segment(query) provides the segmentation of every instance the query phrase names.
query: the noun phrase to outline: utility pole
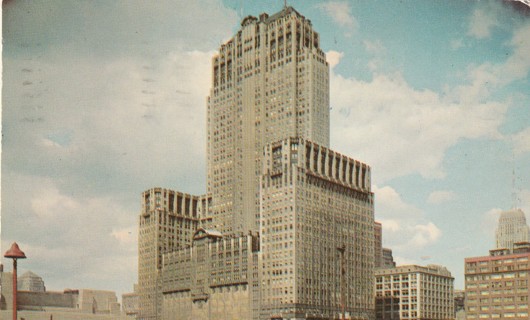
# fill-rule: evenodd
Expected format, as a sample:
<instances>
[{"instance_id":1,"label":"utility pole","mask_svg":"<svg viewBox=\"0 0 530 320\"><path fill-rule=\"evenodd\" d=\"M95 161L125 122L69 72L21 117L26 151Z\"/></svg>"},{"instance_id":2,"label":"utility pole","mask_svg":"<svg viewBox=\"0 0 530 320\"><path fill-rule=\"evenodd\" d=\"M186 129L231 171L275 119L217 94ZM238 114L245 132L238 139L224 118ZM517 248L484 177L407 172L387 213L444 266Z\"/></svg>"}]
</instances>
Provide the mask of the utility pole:
<instances>
[{"instance_id":1,"label":"utility pole","mask_svg":"<svg viewBox=\"0 0 530 320\"><path fill-rule=\"evenodd\" d=\"M344 244L336 249L339 251L340 257L341 270L340 273L340 286L341 306L342 320L346 320L345 313L345 278L345 266L344 255L346 247Z\"/></svg>"}]
</instances>

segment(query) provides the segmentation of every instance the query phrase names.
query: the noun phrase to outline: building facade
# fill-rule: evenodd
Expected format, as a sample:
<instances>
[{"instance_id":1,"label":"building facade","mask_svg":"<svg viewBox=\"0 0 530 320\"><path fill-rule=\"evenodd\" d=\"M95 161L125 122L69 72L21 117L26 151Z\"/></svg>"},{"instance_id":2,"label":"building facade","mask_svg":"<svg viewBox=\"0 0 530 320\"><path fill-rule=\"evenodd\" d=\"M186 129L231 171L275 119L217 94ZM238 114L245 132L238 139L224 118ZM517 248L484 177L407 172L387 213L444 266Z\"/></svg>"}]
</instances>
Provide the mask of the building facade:
<instances>
[{"instance_id":1,"label":"building facade","mask_svg":"<svg viewBox=\"0 0 530 320\"><path fill-rule=\"evenodd\" d=\"M490 250L490 256L465 258L465 302L467 319L491 319L502 318L529 319L530 275L530 243L516 243L512 250L506 249Z\"/></svg>"},{"instance_id":2,"label":"building facade","mask_svg":"<svg viewBox=\"0 0 530 320\"><path fill-rule=\"evenodd\" d=\"M248 16L242 21L241 28L234 37L220 47L219 52L212 60L212 85L208 99L208 151L207 155L208 169L208 192L212 198L212 223L209 227L225 234L259 230L259 182L263 149L269 143L292 137L303 137L325 146L329 146L329 68L324 54L319 45L319 35L313 30L311 22L289 6L271 17L264 13L257 17Z\"/></svg>"},{"instance_id":3,"label":"building facade","mask_svg":"<svg viewBox=\"0 0 530 320\"><path fill-rule=\"evenodd\" d=\"M383 244L382 237L382 225L381 223L376 221L374 224L374 240L375 238L374 247L374 264L375 268L381 268L383 265L383 249L382 242Z\"/></svg>"},{"instance_id":4,"label":"building facade","mask_svg":"<svg viewBox=\"0 0 530 320\"><path fill-rule=\"evenodd\" d=\"M135 318L139 315L139 296L136 287L137 287L135 284L135 288L134 292L131 292L122 294L122 312L127 316L129 316Z\"/></svg>"},{"instance_id":5,"label":"building facade","mask_svg":"<svg viewBox=\"0 0 530 320\"><path fill-rule=\"evenodd\" d=\"M521 242L526 242L530 241L529 234L530 230L524 213L521 209L514 209L501 212L498 223L498 226L496 230L496 249L506 249L513 250L514 243Z\"/></svg>"},{"instance_id":6,"label":"building facade","mask_svg":"<svg viewBox=\"0 0 530 320\"><path fill-rule=\"evenodd\" d=\"M391 249L387 248L382 248L382 265L381 267L386 269L396 267L396 263L393 258L393 254Z\"/></svg>"},{"instance_id":7,"label":"building facade","mask_svg":"<svg viewBox=\"0 0 530 320\"><path fill-rule=\"evenodd\" d=\"M207 207L207 197L200 197L162 188L152 188L142 193L142 210L139 220L138 257L139 257L138 274L139 319L157 319L161 311L161 299L162 295L160 277L163 253L190 246L193 235L200 225L200 219Z\"/></svg>"},{"instance_id":8,"label":"building facade","mask_svg":"<svg viewBox=\"0 0 530 320\"><path fill-rule=\"evenodd\" d=\"M208 135L207 150L207 196L193 196L162 188L152 188L142 195L143 206L139 224L139 277L138 286L140 310L139 319L322 319L337 318L342 311L351 319L374 319L373 276L375 253L373 200L370 166L329 150L329 67L320 45L319 34L313 30L311 22L291 7L270 16L264 13L257 17L248 16L242 21L240 30L222 46L212 60L212 85L208 99L207 124Z\"/></svg>"},{"instance_id":9,"label":"building facade","mask_svg":"<svg viewBox=\"0 0 530 320\"><path fill-rule=\"evenodd\" d=\"M260 270L262 279L261 311L263 319L277 318L282 319L326 319L338 317L341 312L341 304L345 305L345 312L355 319L373 319L374 222L373 213L373 195L370 188L370 166L347 157L310 141L291 138L266 146L261 189L261 214L262 266ZM345 265L345 273L341 274L341 265Z\"/></svg>"},{"instance_id":10,"label":"building facade","mask_svg":"<svg viewBox=\"0 0 530 320\"><path fill-rule=\"evenodd\" d=\"M251 234L238 236L224 237L217 231L200 228L193 237L193 246L164 254L164 265L162 273L162 319L253 319L257 318L259 307L258 259L259 245L259 238L257 234Z\"/></svg>"},{"instance_id":11,"label":"building facade","mask_svg":"<svg viewBox=\"0 0 530 320\"><path fill-rule=\"evenodd\" d=\"M422 320L433 319L431 320L454 319L454 300L453 296L454 286L454 279L449 271L444 267L433 265L423 266L409 265L388 269L378 269L375 273L376 319L381 320L391 319L395 320L399 319Z\"/></svg>"}]
</instances>

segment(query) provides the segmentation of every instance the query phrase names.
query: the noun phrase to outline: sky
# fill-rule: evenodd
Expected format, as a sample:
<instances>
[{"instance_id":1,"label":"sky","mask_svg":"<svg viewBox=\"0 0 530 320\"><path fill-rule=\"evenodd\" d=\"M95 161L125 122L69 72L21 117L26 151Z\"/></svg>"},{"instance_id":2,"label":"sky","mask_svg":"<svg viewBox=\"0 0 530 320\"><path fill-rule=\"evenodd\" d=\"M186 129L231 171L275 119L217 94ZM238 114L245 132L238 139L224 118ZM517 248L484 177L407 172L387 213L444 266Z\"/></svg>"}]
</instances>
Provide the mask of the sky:
<instances>
[{"instance_id":1,"label":"sky","mask_svg":"<svg viewBox=\"0 0 530 320\"><path fill-rule=\"evenodd\" d=\"M4 253L15 240L29 258L19 263L19 273L30 270L44 278L47 289L88 288L130 292L137 281L137 227L142 191L158 186L199 195L206 191L206 103L211 81L210 60L220 45L231 38L245 16L281 11L284 1L232 0L166 1L13 1L2 2L3 50L1 197L1 249ZM500 211L520 207L529 217L530 207L530 11L524 5L506 1L359 1L307 1L291 0L287 3L313 22L330 65L331 148L371 166L376 220L383 223L383 246L391 248L398 264L439 264L447 267L455 278L455 288L463 289L464 257L485 256L495 245L495 228ZM11 270L11 261L2 260L7 271Z\"/></svg>"}]
</instances>

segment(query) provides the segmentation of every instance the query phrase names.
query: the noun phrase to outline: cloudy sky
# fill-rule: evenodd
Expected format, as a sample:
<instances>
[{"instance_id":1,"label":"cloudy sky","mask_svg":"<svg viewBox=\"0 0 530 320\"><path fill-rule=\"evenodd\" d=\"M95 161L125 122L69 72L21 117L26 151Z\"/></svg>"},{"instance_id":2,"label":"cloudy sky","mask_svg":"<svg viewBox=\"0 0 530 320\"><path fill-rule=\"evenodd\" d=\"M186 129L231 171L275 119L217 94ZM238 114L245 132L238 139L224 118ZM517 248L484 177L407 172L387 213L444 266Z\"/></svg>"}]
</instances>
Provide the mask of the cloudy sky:
<instances>
[{"instance_id":1,"label":"cloudy sky","mask_svg":"<svg viewBox=\"0 0 530 320\"><path fill-rule=\"evenodd\" d=\"M137 277L137 217L140 211L140 193L150 187L161 186L195 194L205 193L205 103L210 84L210 59L218 47L235 33L243 16L280 11L284 1L233 0L167 1L10 1L3 1L2 181L1 248L3 253L16 240L29 258L19 264L21 273L29 269L43 277L48 289L91 288L114 290L120 293L131 291ZM330 64L331 92L331 148L371 165L376 199L376 219L383 223L384 245L393 249L397 263L438 264L446 265L456 278L455 287L463 288L463 258L484 255L494 246L494 231L499 212L517 206L530 213L530 12L522 5L500 1L293 1L288 2L314 23ZM9 271L11 262L3 260Z\"/></svg>"}]
</instances>

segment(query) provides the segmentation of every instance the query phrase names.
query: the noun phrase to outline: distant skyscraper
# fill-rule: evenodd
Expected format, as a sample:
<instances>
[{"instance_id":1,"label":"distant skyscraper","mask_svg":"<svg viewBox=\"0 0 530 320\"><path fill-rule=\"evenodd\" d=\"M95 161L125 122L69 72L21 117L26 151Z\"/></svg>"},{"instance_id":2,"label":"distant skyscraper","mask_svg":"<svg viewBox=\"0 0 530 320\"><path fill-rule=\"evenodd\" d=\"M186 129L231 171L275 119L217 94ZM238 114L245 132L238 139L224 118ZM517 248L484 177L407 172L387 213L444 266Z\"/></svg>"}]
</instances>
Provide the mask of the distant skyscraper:
<instances>
[{"instance_id":1,"label":"distant skyscraper","mask_svg":"<svg viewBox=\"0 0 530 320\"><path fill-rule=\"evenodd\" d=\"M499 218L498 225L496 232L496 247L499 249L506 249L513 250L514 243L521 242L529 242L529 232L530 230L527 224L524 212L520 209L514 209L502 212Z\"/></svg>"}]
</instances>

